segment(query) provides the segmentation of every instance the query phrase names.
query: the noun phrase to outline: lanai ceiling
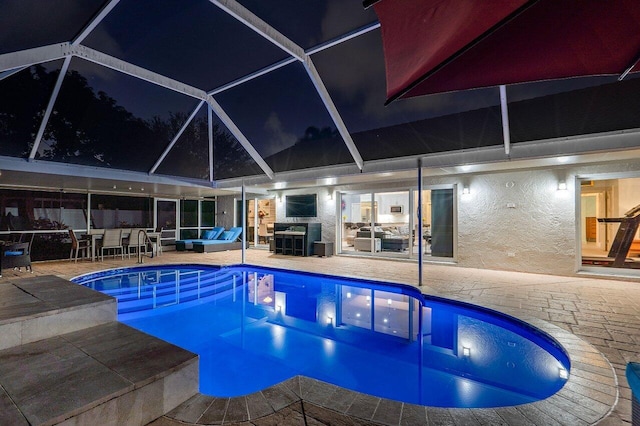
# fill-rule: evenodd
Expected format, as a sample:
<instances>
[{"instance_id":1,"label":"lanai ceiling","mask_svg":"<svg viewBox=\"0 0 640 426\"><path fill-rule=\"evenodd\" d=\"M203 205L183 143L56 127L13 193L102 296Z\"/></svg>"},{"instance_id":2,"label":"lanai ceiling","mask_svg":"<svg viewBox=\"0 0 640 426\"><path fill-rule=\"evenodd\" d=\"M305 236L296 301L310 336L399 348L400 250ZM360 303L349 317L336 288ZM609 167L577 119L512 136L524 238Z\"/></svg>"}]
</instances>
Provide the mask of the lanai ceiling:
<instances>
[{"instance_id":1,"label":"lanai ceiling","mask_svg":"<svg viewBox=\"0 0 640 426\"><path fill-rule=\"evenodd\" d=\"M285 181L314 184L362 181L364 176L405 177L406 170L415 170L419 160L434 172L452 173L461 165L502 163L595 152L620 152L640 145L640 80L632 73L619 82L617 75L584 77L506 86L502 99L498 87L439 94L398 101L386 106L385 68L379 23L373 9L363 9L361 0L111 0L0 0L0 185L196 196L213 195L244 183L265 189L281 187Z\"/></svg>"}]
</instances>

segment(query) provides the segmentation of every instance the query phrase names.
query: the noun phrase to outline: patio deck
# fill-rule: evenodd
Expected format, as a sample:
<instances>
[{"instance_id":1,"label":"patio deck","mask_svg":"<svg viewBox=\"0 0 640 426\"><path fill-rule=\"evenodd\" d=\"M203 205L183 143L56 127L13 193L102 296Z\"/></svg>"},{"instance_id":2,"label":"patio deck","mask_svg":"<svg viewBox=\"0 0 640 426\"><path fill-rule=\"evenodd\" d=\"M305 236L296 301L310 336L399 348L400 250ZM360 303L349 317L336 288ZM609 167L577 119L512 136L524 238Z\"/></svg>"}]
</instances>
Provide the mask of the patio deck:
<instances>
[{"instance_id":1,"label":"patio deck","mask_svg":"<svg viewBox=\"0 0 640 426\"><path fill-rule=\"evenodd\" d=\"M635 280L617 280L597 278L567 277L461 268L444 265L425 265L423 292L492 307L532 322L556 335L572 354L572 377L560 394L531 406L490 410L466 410L428 409L417 412L426 424L524 424L585 424L618 425L631 424L631 393L625 378L626 362L640 362L640 284ZM384 400L362 401L370 405L368 413L357 412L355 403L341 411L329 403L334 389L297 379L287 385L295 387L287 402L269 415L252 420L250 407L245 409L249 416L239 415L237 424L254 425L343 424L416 424L408 416L415 406L402 405L397 415L386 418L379 417L382 410L391 415L397 407L387 406ZM348 256L334 256L330 258L278 256L263 250L247 250L246 263L306 271L391 281L417 285L417 265L413 263ZM41 275L54 275L67 279L86 272L125 266L135 266L135 259L117 260L93 263L86 261L75 263L66 261L35 263L33 274L5 270L0 281L0 289L8 283L17 284L26 278ZM153 259L145 259L145 264L166 263L200 263L223 264L241 263L240 251L212 253L167 252ZM158 426L183 424L191 415L193 423L203 424L205 412L223 401L199 396L151 424ZM234 423L228 412L232 407L230 401L226 401L212 423ZM309 385L323 392L307 392L306 398L301 397Z\"/></svg>"}]
</instances>

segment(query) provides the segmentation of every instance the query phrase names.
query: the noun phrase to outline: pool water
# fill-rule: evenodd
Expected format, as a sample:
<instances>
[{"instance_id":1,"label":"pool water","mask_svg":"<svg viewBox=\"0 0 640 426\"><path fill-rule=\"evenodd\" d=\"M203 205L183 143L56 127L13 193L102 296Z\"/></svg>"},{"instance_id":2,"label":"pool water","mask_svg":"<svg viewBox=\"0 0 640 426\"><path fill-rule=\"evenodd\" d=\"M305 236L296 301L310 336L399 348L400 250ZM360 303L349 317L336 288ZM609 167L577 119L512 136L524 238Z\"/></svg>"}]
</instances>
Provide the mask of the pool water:
<instances>
[{"instance_id":1,"label":"pool water","mask_svg":"<svg viewBox=\"0 0 640 426\"><path fill-rule=\"evenodd\" d=\"M563 349L549 336L533 327L506 315L476 306L422 295L415 287L244 265L225 267L197 265L172 265L111 270L75 277L73 281L118 298L118 319L131 326L199 354L200 358L200 392L213 396L232 397L259 391L296 375L304 375L356 391L403 402L442 407L491 407L517 405L543 399L557 392L569 377L569 360Z\"/></svg>"}]
</instances>

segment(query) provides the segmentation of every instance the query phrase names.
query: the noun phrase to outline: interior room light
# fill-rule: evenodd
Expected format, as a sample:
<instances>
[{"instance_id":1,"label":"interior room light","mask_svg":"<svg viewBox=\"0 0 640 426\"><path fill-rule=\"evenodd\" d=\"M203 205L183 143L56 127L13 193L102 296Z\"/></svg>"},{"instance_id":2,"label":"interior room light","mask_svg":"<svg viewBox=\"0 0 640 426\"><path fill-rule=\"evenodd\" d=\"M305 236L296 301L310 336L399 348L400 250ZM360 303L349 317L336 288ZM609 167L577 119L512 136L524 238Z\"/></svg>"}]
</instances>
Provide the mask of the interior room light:
<instances>
[{"instance_id":1,"label":"interior room light","mask_svg":"<svg viewBox=\"0 0 640 426\"><path fill-rule=\"evenodd\" d=\"M464 186L462 191L463 195L467 195L470 194L470 188L468 186Z\"/></svg>"},{"instance_id":2,"label":"interior room light","mask_svg":"<svg viewBox=\"0 0 640 426\"><path fill-rule=\"evenodd\" d=\"M268 304L272 302L274 300L269 296L268 296L263 299L263 302Z\"/></svg>"},{"instance_id":3,"label":"interior room light","mask_svg":"<svg viewBox=\"0 0 640 426\"><path fill-rule=\"evenodd\" d=\"M558 184L558 190L567 190L567 185L565 181L560 181Z\"/></svg>"},{"instance_id":4,"label":"interior room light","mask_svg":"<svg viewBox=\"0 0 640 426\"><path fill-rule=\"evenodd\" d=\"M467 357L470 356L470 348L468 347L464 347L464 345L462 349L463 355L463 356Z\"/></svg>"}]
</instances>

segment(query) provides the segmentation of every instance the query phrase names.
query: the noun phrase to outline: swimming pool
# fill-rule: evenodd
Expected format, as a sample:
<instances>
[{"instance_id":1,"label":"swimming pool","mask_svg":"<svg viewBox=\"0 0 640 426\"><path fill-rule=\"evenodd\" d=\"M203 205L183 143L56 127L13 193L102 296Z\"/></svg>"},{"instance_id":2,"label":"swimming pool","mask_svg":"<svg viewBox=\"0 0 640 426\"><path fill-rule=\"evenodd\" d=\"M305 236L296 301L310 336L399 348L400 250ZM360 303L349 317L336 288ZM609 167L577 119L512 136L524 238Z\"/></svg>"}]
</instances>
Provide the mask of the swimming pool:
<instances>
[{"instance_id":1,"label":"swimming pool","mask_svg":"<svg viewBox=\"0 0 640 426\"><path fill-rule=\"evenodd\" d=\"M346 388L385 398L430 406L475 408L517 405L545 398L561 389L568 377L570 364L565 351L545 333L509 316L468 304L422 295L415 287L244 265L221 267L198 265L171 265L110 270L76 277L72 281L117 297L119 321L200 354L200 392L214 396L238 396L261 390L296 375L305 375Z\"/></svg>"}]
</instances>

